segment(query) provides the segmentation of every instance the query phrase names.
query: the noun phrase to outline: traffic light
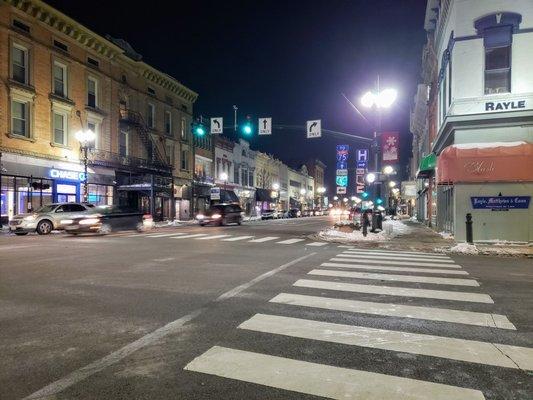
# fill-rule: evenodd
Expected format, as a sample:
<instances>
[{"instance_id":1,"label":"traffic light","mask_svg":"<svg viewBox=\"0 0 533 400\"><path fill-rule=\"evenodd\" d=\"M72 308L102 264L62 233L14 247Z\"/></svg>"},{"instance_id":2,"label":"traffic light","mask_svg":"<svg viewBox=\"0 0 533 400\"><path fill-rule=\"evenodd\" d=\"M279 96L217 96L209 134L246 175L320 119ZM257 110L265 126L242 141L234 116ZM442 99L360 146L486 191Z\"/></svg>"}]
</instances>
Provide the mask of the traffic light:
<instances>
[{"instance_id":1,"label":"traffic light","mask_svg":"<svg viewBox=\"0 0 533 400\"><path fill-rule=\"evenodd\" d=\"M192 126L193 134L197 136L201 137L205 135L207 131L206 128L201 122L197 121L198 122L193 122Z\"/></svg>"},{"instance_id":2,"label":"traffic light","mask_svg":"<svg viewBox=\"0 0 533 400\"><path fill-rule=\"evenodd\" d=\"M361 196L363 199L367 199L369 197L369 193L365 191L365 192L362 193Z\"/></svg>"},{"instance_id":3,"label":"traffic light","mask_svg":"<svg viewBox=\"0 0 533 400\"><path fill-rule=\"evenodd\" d=\"M253 132L253 126L251 121L251 117L249 115L246 117L246 121L243 124L241 128L242 132L245 136L250 136Z\"/></svg>"},{"instance_id":4,"label":"traffic light","mask_svg":"<svg viewBox=\"0 0 533 400\"><path fill-rule=\"evenodd\" d=\"M376 200L376 204L379 205L383 204L383 200L381 198L377 198Z\"/></svg>"}]
</instances>

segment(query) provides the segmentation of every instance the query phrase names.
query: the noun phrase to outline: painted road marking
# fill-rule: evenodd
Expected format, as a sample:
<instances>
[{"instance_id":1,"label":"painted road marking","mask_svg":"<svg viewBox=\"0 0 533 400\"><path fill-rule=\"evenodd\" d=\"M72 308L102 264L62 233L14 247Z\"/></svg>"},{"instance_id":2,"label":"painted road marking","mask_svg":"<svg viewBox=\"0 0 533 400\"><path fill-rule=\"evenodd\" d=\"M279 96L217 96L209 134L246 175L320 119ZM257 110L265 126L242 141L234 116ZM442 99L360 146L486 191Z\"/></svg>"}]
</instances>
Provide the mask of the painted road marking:
<instances>
[{"instance_id":1,"label":"painted road marking","mask_svg":"<svg viewBox=\"0 0 533 400\"><path fill-rule=\"evenodd\" d=\"M152 238L157 238L164 237L175 236L184 235L188 233L173 232L175 233L157 234L153 234L147 235L147 237Z\"/></svg>"},{"instance_id":2,"label":"painted road marking","mask_svg":"<svg viewBox=\"0 0 533 400\"><path fill-rule=\"evenodd\" d=\"M179 333L184 325L194 319L207 310L207 307L201 307L184 316L165 325L111 353L91 363L80 368L48 385L24 398L24 400L35 400L53 396L118 362L124 359L133 353L145 347L150 346L158 342L163 338L169 335ZM259 282L274 275L279 272L310 257L316 255L316 251L307 255L300 257L260 275L253 279L226 292L221 295L213 301L220 302L235 296Z\"/></svg>"},{"instance_id":3,"label":"painted road marking","mask_svg":"<svg viewBox=\"0 0 533 400\"><path fill-rule=\"evenodd\" d=\"M226 239L223 239L223 241L237 241L249 239L255 237L253 236L239 236L235 237Z\"/></svg>"},{"instance_id":4,"label":"painted road marking","mask_svg":"<svg viewBox=\"0 0 533 400\"><path fill-rule=\"evenodd\" d=\"M432 256L436 255L439 256L439 254L435 253L427 252L407 251L399 250L394 250L378 249L374 250L366 249L362 249L362 251L371 251L387 253L392 254L401 254L422 255L427 255ZM445 255L440 255L442 256L444 256Z\"/></svg>"},{"instance_id":5,"label":"painted road marking","mask_svg":"<svg viewBox=\"0 0 533 400\"><path fill-rule=\"evenodd\" d=\"M203 237L197 238L194 240L205 240L220 239L222 238L232 236L227 234L223 234L221 235L215 235Z\"/></svg>"},{"instance_id":6,"label":"painted road marking","mask_svg":"<svg viewBox=\"0 0 533 400\"><path fill-rule=\"evenodd\" d=\"M328 244L327 242L314 242L306 244L306 246L310 246L319 247L324 246Z\"/></svg>"},{"instance_id":7,"label":"painted road marking","mask_svg":"<svg viewBox=\"0 0 533 400\"><path fill-rule=\"evenodd\" d=\"M222 347L214 346L200 356L191 361L184 369L190 371L203 373L311 395L340 400L352 399L379 400L416 400L426 398L434 400L485 400L482 392L476 390L377 373L331 366Z\"/></svg>"},{"instance_id":8,"label":"painted road marking","mask_svg":"<svg viewBox=\"0 0 533 400\"><path fill-rule=\"evenodd\" d=\"M416 266L450 268L463 268L459 265L455 264L449 264L429 263L414 261L415 262L407 261L392 261L388 260L362 259L355 255L339 254L335 257L343 257L349 259L353 262L357 262L359 260L364 263L376 264L393 265L401 265Z\"/></svg>"},{"instance_id":9,"label":"painted road marking","mask_svg":"<svg viewBox=\"0 0 533 400\"><path fill-rule=\"evenodd\" d=\"M292 244L306 240L304 239L292 238L294 239L290 239L282 241L276 242L278 244Z\"/></svg>"},{"instance_id":10,"label":"painted road marking","mask_svg":"<svg viewBox=\"0 0 533 400\"><path fill-rule=\"evenodd\" d=\"M447 256L433 255L417 255L398 253L387 253L376 251L363 251L347 250L342 253L350 254L365 255L393 256L403 258L409 258L409 259L413 257L427 259L436 259L451 260L451 258Z\"/></svg>"},{"instance_id":11,"label":"painted road marking","mask_svg":"<svg viewBox=\"0 0 533 400\"><path fill-rule=\"evenodd\" d=\"M449 278L431 277L407 275L400 275L375 273L344 271L326 270L315 269L309 272L310 275L316 275L336 277L354 278L358 279L381 280L390 281L407 282L424 283L446 285L471 286L479 286L479 283L475 280L471 279Z\"/></svg>"},{"instance_id":12,"label":"painted road marking","mask_svg":"<svg viewBox=\"0 0 533 400\"><path fill-rule=\"evenodd\" d=\"M336 246L339 248L343 248L354 249L354 246L344 245L340 245Z\"/></svg>"},{"instance_id":13,"label":"painted road marking","mask_svg":"<svg viewBox=\"0 0 533 400\"><path fill-rule=\"evenodd\" d=\"M260 243L277 239L279 239L279 237L264 237L262 238L251 240L248 242L255 243Z\"/></svg>"},{"instance_id":14,"label":"painted road marking","mask_svg":"<svg viewBox=\"0 0 533 400\"><path fill-rule=\"evenodd\" d=\"M376 270L390 271L407 272L427 273L442 274L469 275L468 271L460 270L445 269L429 268L417 268L403 267L385 266L381 266L360 264L356 264L348 263L353 260L351 260L340 258L332 258L331 261L335 261L336 263L324 263L320 266L332 267L347 268L353 269ZM342 263L338 263L339 262L344 262Z\"/></svg>"},{"instance_id":15,"label":"painted road marking","mask_svg":"<svg viewBox=\"0 0 533 400\"><path fill-rule=\"evenodd\" d=\"M302 287L350 292L407 297L425 298L458 301L484 303L488 303L493 304L494 302L489 295L469 292L462 292L422 289L373 285L356 284L326 281L300 279L293 284L293 286Z\"/></svg>"},{"instance_id":16,"label":"painted road marking","mask_svg":"<svg viewBox=\"0 0 533 400\"><path fill-rule=\"evenodd\" d=\"M406 258L402 258L398 256L374 255L362 255L350 252L343 252L340 256L354 256L360 259L367 259L386 260L390 260L413 261L427 262L442 263L455 263L455 261L450 259L424 258L413 256Z\"/></svg>"},{"instance_id":17,"label":"painted road marking","mask_svg":"<svg viewBox=\"0 0 533 400\"><path fill-rule=\"evenodd\" d=\"M528 370L533 370L533 349L478 341L443 337L438 336L347 325L273 315L257 314L240 325L239 328L262 332L301 338L365 347L417 354L508 368Z\"/></svg>"},{"instance_id":18,"label":"painted road marking","mask_svg":"<svg viewBox=\"0 0 533 400\"><path fill-rule=\"evenodd\" d=\"M282 293L270 300L270 302L340 311L367 314L439 321L505 329L516 330L515 326L504 315L465 311L432 307L414 306L386 303L360 301L293 294Z\"/></svg>"},{"instance_id":19,"label":"painted road marking","mask_svg":"<svg viewBox=\"0 0 533 400\"><path fill-rule=\"evenodd\" d=\"M175 236L169 237L172 239L181 239L192 238L206 236L209 234L186 234L188 235L179 236Z\"/></svg>"}]
</instances>

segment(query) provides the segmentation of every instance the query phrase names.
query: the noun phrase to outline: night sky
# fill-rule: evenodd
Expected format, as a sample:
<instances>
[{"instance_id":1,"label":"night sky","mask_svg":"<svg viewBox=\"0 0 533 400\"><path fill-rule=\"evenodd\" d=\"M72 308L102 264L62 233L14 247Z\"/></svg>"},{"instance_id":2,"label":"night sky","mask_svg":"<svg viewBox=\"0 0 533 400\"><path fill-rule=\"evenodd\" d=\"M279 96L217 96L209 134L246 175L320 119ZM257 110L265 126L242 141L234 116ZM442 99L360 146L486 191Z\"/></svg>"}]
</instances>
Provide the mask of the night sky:
<instances>
[{"instance_id":1,"label":"night sky","mask_svg":"<svg viewBox=\"0 0 533 400\"><path fill-rule=\"evenodd\" d=\"M206 117L224 116L226 125L233 124L233 105L238 105L240 117L250 114L254 118L272 116L274 124L304 125L307 119L321 119L324 128L370 137L373 129L360 118L340 94L344 93L355 103L365 91L372 89L379 73L382 87L395 87L399 93L398 101L383 117L382 130L395 130L401 133L402 162L405 166L410 151L409 114L420 73L421 52L425 39L423 27L426 0L310 0L266 1L262 0L234 1L156 1L140 3L129 0L97 1L48 0L48 3L100 34L126 39L146 62L172 76L200 95L193 112ZM285 161L304 161L311 157L319 158L328 165L326 184L332 193L334 186L335 144L348 144L356 148L365 147L360 142L329 137L311 140L305 139L305 131L274 131L273 137L252 137L252 148L268 152Z\"/></svg>"}]
</instances>

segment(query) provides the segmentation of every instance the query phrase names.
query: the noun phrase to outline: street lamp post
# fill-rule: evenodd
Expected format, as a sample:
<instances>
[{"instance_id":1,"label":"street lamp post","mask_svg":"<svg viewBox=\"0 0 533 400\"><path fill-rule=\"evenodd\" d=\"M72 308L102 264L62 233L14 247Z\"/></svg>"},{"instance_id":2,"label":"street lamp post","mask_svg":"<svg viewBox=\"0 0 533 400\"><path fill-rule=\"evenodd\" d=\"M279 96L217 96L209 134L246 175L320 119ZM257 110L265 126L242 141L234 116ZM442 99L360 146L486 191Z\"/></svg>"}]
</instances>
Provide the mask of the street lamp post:
<instances>
[{"instance_id":1,"label":"street lamp post","mask_svg":"<svg viewBox=\"0 0 533 400\"><path fill-rule=\"evenodd\" d=\"M272 186L273 191L276 192L276 211L278 211L279 205L280 191L280 187L279 183L273 183Z\"/></svg>"},{"instance_id":2,"label":"street lamp post","mask_svg":"<svg viewBox=\"0 0 533 400\"><path fill-rule=\"evenodd\" d=\"M88 150L91 144L95 139L95 134L90 130L80 130L75 135L80 144L80 148L83 154L84 170L84 182L83 201L88 203Z\"/></svg>"},{"instance_id":3,"label":"street lamp post","mask_svg":"<svg viewBox=\"0 0 533 400\"><path fill-rule=\"evenodd\" d=\"M374 139L372 144L372 148L374 156L374 165L375 171L381 171L381 163L379 145L379 138L381 131L381 110L388 108L394 103L397 97L397 90L389 88L380 91L379 75L377 79L376 91L374 92L369 91L362 96L361 103L364 107L373 109L375 113ZM381 183L376 186L375 194L375 198L381 197Z\"/></svg>"},{"instance_id":4,"label":"street lamp post","mask_svg":"<svg viewBox=\"0 0 533 400\"><path fill-rule=\"evenodd\" d=\"M228 178L228 174L224 172L223 171L220 175L220 179L224 182L224 190L227 190L227 184Z\"/></svg>"},{"instance_id":5,"label":"street lamp post","mask_svg":"<svg viewBox=\"0 0 533 400\"><path fill-rule=\"evenodd\" d=\"M301 190L300 188L300 193L302 201L301 204L301 211L303 215L304 207L304 201L306 201L306 200L305 196L307 192L306 189L302 188Z\"/></svg>"},{"instance_id":6,"label":"street lamp post","mask_svg":"<svg viewBox=\"0 0 533 400\"><path fill-rule=\"evenodd\" d=\"M324 187L320 187L316 189L319 194L320 203L320 207L321 209L324 205L324 193L326 192L326 188Z\"/></svg>"}]
</instances>

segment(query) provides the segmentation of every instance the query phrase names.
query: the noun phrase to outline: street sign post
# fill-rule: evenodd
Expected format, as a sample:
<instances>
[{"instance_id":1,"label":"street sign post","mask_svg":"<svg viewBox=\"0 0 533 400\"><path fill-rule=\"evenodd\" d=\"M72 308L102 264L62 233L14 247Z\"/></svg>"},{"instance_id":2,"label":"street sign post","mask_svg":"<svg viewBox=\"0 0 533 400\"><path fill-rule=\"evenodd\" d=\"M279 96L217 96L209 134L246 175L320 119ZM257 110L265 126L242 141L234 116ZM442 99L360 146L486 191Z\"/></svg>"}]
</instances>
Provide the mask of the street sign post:
<instances>
[{"instance_id":1,"label":"street sign post","mask_svg":"<svg viewBox=\"0 0 533 400\"><path fill-rule=\"evenodd\" d=\"M210 199L213 200L220 200L221 198L221 194L220 187L211 187L210 192Z\"/></svg>"},{"instance_id":2,"label":"street sign post","mask_svg":"<svg viewBox=\"0 0 533 400\"><path fill-rule=\"evenodd\" d=\"M321 136L321 120L309 120L311 121L307 121L307 138L320 138Z\"/></svg>"},{"instance_id":3,"label":"street sign post","mask_svg":"<svg viewBox=\"0 0 533 400\"><path fill-rule=\"evenodd\" d=\"M271 135L272 133L272 119L273 118L270 117L266 118L259 118L258 121L258 134L261 135Z\"/></svg>"},{"instance_id":4,"label":"street sign post","mask_svg":"<svg viewBox=\"0 0 533 400\"><path fill-rule=\"evenodd\" d=\"M223 132L223 117L217 117L215 118L211 118L210 131L211 134L222 134Z\"/></svg>"}]
</instances>

